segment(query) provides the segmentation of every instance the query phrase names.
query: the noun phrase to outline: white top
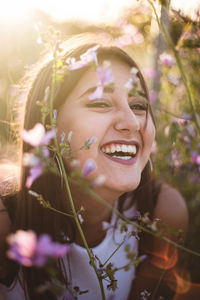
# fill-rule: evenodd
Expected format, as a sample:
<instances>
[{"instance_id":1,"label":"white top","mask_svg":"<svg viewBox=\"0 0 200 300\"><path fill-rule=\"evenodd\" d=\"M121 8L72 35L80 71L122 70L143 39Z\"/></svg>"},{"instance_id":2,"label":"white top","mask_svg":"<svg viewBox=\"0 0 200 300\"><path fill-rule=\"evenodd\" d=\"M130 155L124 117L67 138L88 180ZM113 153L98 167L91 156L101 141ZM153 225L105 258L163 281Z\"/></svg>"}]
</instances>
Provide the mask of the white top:
<instances>
[{"instance_id":1,"label":"white top","mask_svg":"<svg viewBox=\"0 0 200 300\"><path fill-rule=\"evenodd\" d=\"M89 263L88 255L85 248L73 243L67 257L64 262L67 274L70 274L69 279L71 288L78 286L82 292L83 291L88 290L88 292L78 296L79 300L102 300L99 284L95 273L92 267ZM138 242L135 237L128 235L135 229L132 225L128 225L128 231L121 233L120 231L122 220L118 219L116 224L116 215L113 214L111 222L108 227L104 240L97 246L92 249L93 252L103 265L109 257L114 254L107 263L112 263L115 268L121 268L129 263L124 248L128 245L130 246L132 251L137 253L138 249ZM110 283L107 279L103 280L104 289L106 297L106 300L112 299L112 294L115 300L127 300L131 287L132 282L135 276L135 267L132 265L130 269L126 271L123 269L116 271L115 278L117 281L117 287L116 291L108 290L106 286ZM3 300L24 300L23 291L18 283L10 293L7 288L1 285L0 286L0 290L3 295ZM134 206L124 212L124 213L128 218L131 214L133 217L135 210ZM119 249L114 253L114 252L123 241L123 243ZM64 299L67 293L58 299ZM68 272L70 268L71 272Z\"/></svg>"}]
</instances>

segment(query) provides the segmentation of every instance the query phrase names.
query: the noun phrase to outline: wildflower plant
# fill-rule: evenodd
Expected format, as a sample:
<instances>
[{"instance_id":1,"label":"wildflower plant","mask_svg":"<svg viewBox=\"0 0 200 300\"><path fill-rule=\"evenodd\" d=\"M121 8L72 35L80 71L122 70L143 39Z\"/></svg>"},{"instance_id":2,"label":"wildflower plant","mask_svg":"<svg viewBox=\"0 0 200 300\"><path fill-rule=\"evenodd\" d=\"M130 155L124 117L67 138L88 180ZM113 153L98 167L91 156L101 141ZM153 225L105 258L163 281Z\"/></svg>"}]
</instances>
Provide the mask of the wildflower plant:
<instances>
[{"instance_id":1,"label":"wildflower plant","mask_svg":"<svg viewBox=\"0 0 200 300\"><path fill-rule=\"evenodd\" d=\"M54 38L58 36L52 29L40 38L47 44L50 37L52 34L54 42L50 42L49 47L52 51L53 61L52 78L51 87L46 87L43 101L39 99L37 104L41 107L42 120L31 130L22 132L22 137L25 142L32 146L31 152L24 155L24 165L30 168L28 177L25 185L29 189L35 180L48 170L60 176L67 192L71 208L71 213L70 215L60 211L56 211L48 201L34 191L28 190L31 195L37 199L44 208L50 209L67 216L73 218L82 240L84 246L87 251L90 263L98 279L101 292L102 300L106 299L103 283L104 279L108 281L107 288L113 291L117 290L117 282L115 278L115 273L120 269L111 264L110 259L114 254L109 257L105 263L100 262L89 247L83 231L81 225L84 221L82 214L84 207L77 212L71 194L69 182L72 182L82 187L85 192L91 195L119 216L123 221L121 225L121 233L126 232L128 223L134 225L135 230L128 234L116 250L130 238L140 239L140 232L146 232L176 246L176 247L196 256L200 256L197 252L185 248L180 244L174 242L166 237L169 232L165 231L166 236L161 235L159 219L150 220L148 213L142 215L138 212L132 222L118 211L98 196L92 189L94 187L104 183L105 179L103 174L91 183L87 178L96 168L95 162L91 159L87 160L81 171L79 164L74 158L70 143L75 133L69 132L62 132L61 136L57 136L56 121L57 123L57 112L53 107L53 103L56 89L62 81L65 74L89 65L93 67L97 72L98 84L97 88L90 96L90 101L101 97L105 87L114 86L114 78L109 64L106 60L100 67L98 61L97 54L99 46L95 46L89 49L77 61L72 57L64 61L60 57L61 50L58 39ZM168 84L174 86L178 86L181 77L187 93L189 106L191 110L191 120L187 120L185 116L172 122L168 132L169 140L174 143L179 138L179 145L172 144L174 147L167 159L172 162L170 166L174 171L177 168L195 170L197 177L189 180L197 180L199 183L200 167L200 144L197 142L200 130L199 109L195 110L195 100L183 65L179 53L160 20L154 4L155 1L147 0L154 12L158 24L166 39L175 58L164 52L160 57L160 64L163 65L163 76L168 76ZM60 245L51 241L49 237L45 235L36 238L35 232L24 232L20 231L10 236L8 240L10 247L8 254L10 258L14 259L24 266L35 266L39 267L45 264L50 257L59 258L71 251L69 245ZM124 87L129 91L135 95L141 95L141 88L137 68L132 68L129 79ZM132 265L137 266L143 258L133 252L127 243L125 250L129 263L121 268L128 270ZM96 137L89 137L81 148L74 151L87 151L96 141ZM71 164L72 168L72 173L67 175L63 160L63 157L67 158ZM177 65L180 72L179 77L175 77L174 73L168 74ZM141 299L148 299L150 294L147 290L141 293ZM80 287L74 287L74 293L79 294L88 292L86 291L80 291ZM44 127L47 116L50 120L49 126ZM168 1L160 1L164 7L168 7ZM50 159L50 152L53 152L53 156L55 160ZM23 244L26 240L31 241L27 245ZM154 100L155 109L157 104ZM196 147L195 151L192 150Z\"/></svg>"}]
</instances>

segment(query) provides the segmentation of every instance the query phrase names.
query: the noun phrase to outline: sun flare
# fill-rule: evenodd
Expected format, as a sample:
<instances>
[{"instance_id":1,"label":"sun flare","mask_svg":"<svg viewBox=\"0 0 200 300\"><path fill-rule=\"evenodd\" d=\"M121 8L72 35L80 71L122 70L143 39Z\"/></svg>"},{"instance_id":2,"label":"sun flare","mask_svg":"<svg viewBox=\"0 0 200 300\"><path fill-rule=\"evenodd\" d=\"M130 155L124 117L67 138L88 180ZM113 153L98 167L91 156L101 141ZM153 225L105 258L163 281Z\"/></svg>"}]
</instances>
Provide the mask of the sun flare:
<instances>
[{"instance_id":1,"label":"sun flare","mask_svg":"<svg viewBox=\"0 0 200 300\"><path fill-rule=\"evenodd\" d=\"M56 21L77 20L85 21L91 23L111 23L118 18L123 11L124 8L134 7L136 5L140 5L140 2L133 0L95 0L75 0L71 1L63 0L42 0L44 1L36 0L7 0L5 1L1 0L0 19L11 23L17 20L22 20L29 15L30 11L39 10L43 11L53 17ZM171 0L171 4L173 8L182 10L186 13L199 9L200 10L200 0Z\"/></svg>"}]
</instances>

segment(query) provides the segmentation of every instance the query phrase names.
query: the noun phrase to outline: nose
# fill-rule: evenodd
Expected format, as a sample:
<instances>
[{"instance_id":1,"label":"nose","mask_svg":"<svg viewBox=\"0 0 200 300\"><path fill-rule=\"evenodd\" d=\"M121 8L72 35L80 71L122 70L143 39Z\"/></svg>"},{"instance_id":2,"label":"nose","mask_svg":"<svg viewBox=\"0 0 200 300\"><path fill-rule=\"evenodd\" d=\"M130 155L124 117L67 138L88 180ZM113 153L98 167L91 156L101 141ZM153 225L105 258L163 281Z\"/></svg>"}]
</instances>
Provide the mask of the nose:
<instances>
[{"instance_id":1,"label":"nose","mask_svg":"<svg viewBox=\"0 0 200 300\"><path fill-rule=\"evenodd\" d=\"M116 130L121 131L124 133L129 133L127 134L133 133L140 130L141 125L138 117L130 108L128 104L127 105L120 109L116 112L115 126L114 126Z\"/></svg>"}]
</instances>

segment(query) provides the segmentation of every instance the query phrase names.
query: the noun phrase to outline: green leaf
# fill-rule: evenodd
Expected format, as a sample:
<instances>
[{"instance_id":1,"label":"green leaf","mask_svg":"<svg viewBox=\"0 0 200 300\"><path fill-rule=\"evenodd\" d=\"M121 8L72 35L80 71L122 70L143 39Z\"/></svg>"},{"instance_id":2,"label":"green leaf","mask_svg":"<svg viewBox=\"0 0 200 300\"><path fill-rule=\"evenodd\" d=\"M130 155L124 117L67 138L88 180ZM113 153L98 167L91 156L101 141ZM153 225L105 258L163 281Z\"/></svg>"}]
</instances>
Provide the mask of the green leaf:
<instances>
[{"instance_id":1,"label":"green leaf","mask_svg":"<svg viewBox=\"0 0 200 300\"><path fill-rule=\"evenodd\" d=\"M169 136L170 140L172 143L176 142L177 136L180 131L179 129L179 125L175 123L172 123L171 127L170 125Z\"/></svg>"}]
</instances>

